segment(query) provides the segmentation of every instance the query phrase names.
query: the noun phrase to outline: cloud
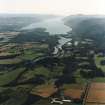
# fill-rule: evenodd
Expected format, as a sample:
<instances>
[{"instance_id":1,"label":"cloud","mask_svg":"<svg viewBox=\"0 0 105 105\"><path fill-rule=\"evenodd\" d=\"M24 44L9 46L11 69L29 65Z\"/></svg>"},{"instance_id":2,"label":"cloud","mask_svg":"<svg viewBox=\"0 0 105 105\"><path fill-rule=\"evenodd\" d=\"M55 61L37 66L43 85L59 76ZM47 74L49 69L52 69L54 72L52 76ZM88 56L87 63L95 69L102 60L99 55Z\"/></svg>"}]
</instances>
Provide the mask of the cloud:
<instances>
[{"instance_id":1,"label":"cloud","mask_svg":"<svg viewBox=\"0 0 105 105\"><path fill-rule=\"evenodd\" d=\"M104 3L105 5L105 0L0 0L0 12L6 12L23 13L41 13L45 14L43 13L50 14L60 14L64 15L73 14L81 13L86 14L104 14L105 12L105 8Z\"/></svg>"}]
</instances>

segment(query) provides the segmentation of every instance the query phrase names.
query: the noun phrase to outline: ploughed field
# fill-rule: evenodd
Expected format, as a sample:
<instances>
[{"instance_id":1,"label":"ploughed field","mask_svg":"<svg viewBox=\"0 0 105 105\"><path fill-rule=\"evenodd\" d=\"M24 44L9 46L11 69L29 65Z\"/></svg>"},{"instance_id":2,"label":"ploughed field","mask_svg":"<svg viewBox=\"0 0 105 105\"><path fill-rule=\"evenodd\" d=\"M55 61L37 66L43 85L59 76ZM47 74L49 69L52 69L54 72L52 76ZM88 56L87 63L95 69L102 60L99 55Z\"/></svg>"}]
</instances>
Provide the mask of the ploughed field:
<instances>
[{"instance_id":1,"label":"ploughed field","mask_svg":"<svg viewBox=\"0 0 105 105\"><path fill-rule=\"evenodd\" d=\"M90 86L86 99L85 98L86 102L85 105L104 105L105 103L105 83L91 83Z\"/></svg>"}]
</instances>

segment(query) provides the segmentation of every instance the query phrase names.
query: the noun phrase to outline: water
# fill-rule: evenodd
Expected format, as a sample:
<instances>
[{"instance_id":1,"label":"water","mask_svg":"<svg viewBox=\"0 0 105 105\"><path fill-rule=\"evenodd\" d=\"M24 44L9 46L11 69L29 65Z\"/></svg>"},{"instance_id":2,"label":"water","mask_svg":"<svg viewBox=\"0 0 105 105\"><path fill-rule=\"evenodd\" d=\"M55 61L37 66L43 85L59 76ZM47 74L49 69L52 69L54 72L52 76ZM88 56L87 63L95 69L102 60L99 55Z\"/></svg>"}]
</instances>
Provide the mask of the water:
<instances>
[{"instance_id":1,"label":"water","mask_svg":"<svg viewBox=\"0 0 105 105\"><path fill-rule=\"evenodd\" d=\"M54 34L65 34L70 31L71 31L71 28L65 25L62 17L57 18L59 17L56 18L48 19L44 21L36 23L34 23L30 25L23 28L21 29L26 30L38 28L46 28L46 31L50 33L51 35Z\"/></svg>"},{"instance_id":2,"label":"water","mask_svg":"<svg viewBox=\"0 0 105 105\"><path fill-rule=\"evenodd\" d=\"M58 17L56 18L48 19L44 21L36 23L34 23L30 25L23 28L21 29L26 30L28 30L38 28L46 28L46 31L50 33L51 35L58 34L68 34L66 33L72 31L72 29L64 24L63 17L59 17L58 19ZM70 38L68 39L69 38L60 37L59 42L60 43L56 46L55 46L53 54L57 54L60 48L61 50L62 48L62 46L67 42L71 40Z\"/></svg>"},{"instance_id":3,"label":"water","mask_svg":"<svg viewBox=\"0 0 105 105\"><path fill-rule=\"evenodd\" d=\"M69 38L60 37L59 44L58 43L58 48L62 49L62 46L66 43L72 40L73 39Z\"/></svg>"},{"instance_id":4,"label":"water","mask_svg":"<svg viewBox=\"0 0 105 105\"><path fill-rule=\"evenodd\" d=\"M59 41L58 39L59 44L56 46L55 47L53 54L57 54L60 48L62 51L62 46L66 43L72 40L73 39L69 38L60 37Z\"/></svg>"}]
</instances>

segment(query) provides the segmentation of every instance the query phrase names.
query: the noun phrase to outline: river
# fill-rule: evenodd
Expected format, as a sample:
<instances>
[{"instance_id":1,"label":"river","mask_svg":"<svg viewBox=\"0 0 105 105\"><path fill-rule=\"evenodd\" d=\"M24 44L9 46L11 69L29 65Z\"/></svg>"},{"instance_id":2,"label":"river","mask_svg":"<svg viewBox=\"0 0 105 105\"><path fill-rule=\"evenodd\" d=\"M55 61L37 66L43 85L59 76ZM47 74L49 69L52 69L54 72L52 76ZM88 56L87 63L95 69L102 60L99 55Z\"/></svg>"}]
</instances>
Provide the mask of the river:
<instances>
[{"instance_id":1,"label":"river","mask_svg":"<svg viewBox=\"0 0 105 105\"><path fill-rule=\"evenodd\" d=\"M56 35L54 34L58 35L63 34L67 34L68 31L69 33L72 29L64 24L63 18L65 17L57 17L55 18L48 19L37 23L34 23L30 25L23 28L23 30L28 30L38 28L45 28L47 32L51 33L49 34L52 35ZM57 54L60 48L61 50L62 48L62 46L67 42L71 40L70 38L59 37L61 38L57 41L60 43L56 46L55 45L55 49L53 53L53 54Z\"/></svg>"},{"instance_id":2,"label":"river","mask_svg":"<svg viewBox=\"0 0 105 105\"><path fill-rule=\"evenodd\" d=\"M26 30L28 30L38 28L45 28L48 33L49 31L50 35L61 34L65 34L70 31L71 31L71 28L65 25L63 19L65 17L58 17L49 19L36 23L34 23L30 25L23 28L21 29Z\"/></svg>"},{"instance_id":3,"label":"river","mask_svg":"<svg viewBox=\"0 0 105 105\"><path fill-rule=\"evenodd\" d=\"M58 41L59 44L56 46L55 47L53 54L57 54L60 48L62 51L62 46L66 43L72 40L73 39L69 38L60 37L60 39Z\"/></svg>"}]
</instances>

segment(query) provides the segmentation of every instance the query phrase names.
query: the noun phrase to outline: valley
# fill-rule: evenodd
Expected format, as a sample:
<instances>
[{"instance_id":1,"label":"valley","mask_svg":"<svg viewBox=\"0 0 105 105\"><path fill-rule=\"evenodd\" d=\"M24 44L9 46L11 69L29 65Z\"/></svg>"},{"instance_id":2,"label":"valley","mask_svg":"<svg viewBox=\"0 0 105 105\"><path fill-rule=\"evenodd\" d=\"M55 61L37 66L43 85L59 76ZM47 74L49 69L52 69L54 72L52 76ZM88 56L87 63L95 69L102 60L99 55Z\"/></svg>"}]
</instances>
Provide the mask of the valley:
<instances>
[{"instance_id":1,"label":"valley","mask_svg":"<svg viewBox=\"0 0 105 105\"><path fill-rule=\"evenodd\" d=\"M8 25L3 23L0 27L2 27L1 36L3 39L0 40L0 105L53 105L51 104L57 105L63 103L64 105L89 105L94 101L89 101L89 104L88 103L88 99L91 100L91 96L90 94L91 88L95 82L96 84L94 88L98 86L97 82L104 86L105 80L105 50L104 43L105 39L104 34L104 28L102 28L104 19L96 17L88 16L89 18L85 16L74 16L69 17L70 20L68 21L68 17L64 18L63 20L63 25L61 25L62 22L57 17L45 16L39 20L37 20L37 16L31 16L25 17L25 21L23 21L23 17L15 17L15 20L17 20L17 27L13 21L12 28L8 27ZM29 23L25 24L27 19L31 19ZM97 25L91 20L97 21ZM4 35L8 40L4 41ZM54 100L58 102L53 103ZM52 19L55 18L56 22ZM17 28L18 24L20 28ZM68 99L71 102L67 102ZM100 99L99 97L99 102L101 102ZM11 18L14 20L14 17ZM3 31L6 29L6 32ZM103 103L104 96L102 101ZM10 17L9 19L12 21ZM35 20L36 17L37 22ZM97 95L93 97L97 97ZM99 94L102 95L102 93Z\"/></svg>"}]
</instances>

